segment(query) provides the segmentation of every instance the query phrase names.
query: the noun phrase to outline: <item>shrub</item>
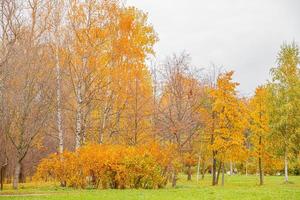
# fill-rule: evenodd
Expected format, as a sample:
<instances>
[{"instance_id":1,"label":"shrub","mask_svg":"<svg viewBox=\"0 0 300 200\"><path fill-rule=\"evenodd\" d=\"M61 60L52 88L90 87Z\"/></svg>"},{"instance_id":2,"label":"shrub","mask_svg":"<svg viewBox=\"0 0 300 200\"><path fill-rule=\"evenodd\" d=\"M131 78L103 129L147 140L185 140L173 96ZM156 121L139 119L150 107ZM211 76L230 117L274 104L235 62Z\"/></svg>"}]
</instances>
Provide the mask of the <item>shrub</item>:
<instances>
[{"instance_id":1,"label":"shrub","mask_svg":"<svg viewBox=\"0 0 300 200\"><path fill-rule=\"evenodd\" d=\"M151 144L144 146L127 147L118 145L101 145L91 144L82 147L75 152L65 152L61 155L53 154L41 161L37 169L35 177L46 181L53 180L64 183L68 186L78 188L86 188L87 186L91 186L95 188L143 188L159 188L164 187L167 183L168 178L170 174L170 169L174 168L173 163L177 155L173 152L176 152L172 146L162 147L156 144Z\"/></svg>"}]
</instances>

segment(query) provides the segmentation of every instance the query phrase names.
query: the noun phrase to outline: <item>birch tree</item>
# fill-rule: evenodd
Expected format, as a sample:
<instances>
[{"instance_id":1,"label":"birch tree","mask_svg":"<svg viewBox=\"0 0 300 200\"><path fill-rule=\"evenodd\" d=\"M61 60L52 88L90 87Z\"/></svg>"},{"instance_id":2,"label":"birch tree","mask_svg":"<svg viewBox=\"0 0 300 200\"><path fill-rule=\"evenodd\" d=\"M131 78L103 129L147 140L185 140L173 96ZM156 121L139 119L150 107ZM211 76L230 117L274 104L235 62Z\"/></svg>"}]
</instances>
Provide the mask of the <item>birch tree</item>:
<instances>
[{"instance_id":1,"label":"birch tree","mask_svg":"<svg viewBox=\"0 0 300 200\"><path fill-rule=\"evenodd\" d=\"M294 43L290 44L283 44L278 55L278 66L271 69L272 81L269 86L270 95L269 99L270 103L269 107L270 115L270 126L273 140L278 142L276 145L278 150L277 154L283 157L284 163L285 182L288 182L288 162L299 149L300 127L300 88L300 82L299 65L300 61L299 54L299 47Z\"/></svg>"},{"instance_id":2,"label":"birch tree","mask_svg":"<svg viewBox=\"0 0 300 200\"><path fill-rule=\"evenodd\" d=\"M52 52L55 68L54 66L55 71L56 87L56 124L58 135L57 133L58 143L58 152L63 154L64 148L64 135L63 124L62 91L62 54L62 49L64 48L62 44L64 35L63 20L65 16L65 2L63 1L54 1L52 6L52 10L49 23L50 23L50 28L49 33L51 41L50 41Z\"/></svg>"}]
</instances>

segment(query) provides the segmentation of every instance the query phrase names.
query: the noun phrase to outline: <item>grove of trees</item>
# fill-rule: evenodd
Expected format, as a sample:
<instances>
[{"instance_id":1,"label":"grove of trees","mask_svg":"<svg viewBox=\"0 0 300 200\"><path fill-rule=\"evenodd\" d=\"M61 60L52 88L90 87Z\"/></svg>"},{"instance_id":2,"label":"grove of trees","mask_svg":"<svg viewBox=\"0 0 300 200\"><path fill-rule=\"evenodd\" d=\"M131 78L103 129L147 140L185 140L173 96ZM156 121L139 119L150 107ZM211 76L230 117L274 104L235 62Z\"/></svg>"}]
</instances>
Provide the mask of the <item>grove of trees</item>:
<instances>
[{"instance_id":1,"label":"grove of trees","mask_svg":"<svg viewBox=\"0 0 300 200\"><path fill-rule=\"evenodd\" d=\"M84 188L90 185L97 188L162 188L169 182L175 187L179 173L186 173L188 181L192 179L192 174L197 174L198 181L210 172L212 179L212 185L218 185L220 176L224 185L225 173L234 174L257 174L260 185L264 184L264 175L284 174L287 183L289 174L300 175L300 58L298 45L294 42L282 45L277 58L277 65L270 70L271 80L265 84L257 87L253 96L241 96L237 89L238 83L233 80L234 72L212 67L208 70L196 68L191 64L191 57L185 53L170 56L162 62L153 62L155 58L154 46L159 38L147 18L147 14L136 8L125 6L124 2L117 0L59 0L0 0L0 175L1 189L3 183L12 183L16 190L19 183L36 179L48 181L59 181L61 185Z\"/></svg>"}]
</instances>

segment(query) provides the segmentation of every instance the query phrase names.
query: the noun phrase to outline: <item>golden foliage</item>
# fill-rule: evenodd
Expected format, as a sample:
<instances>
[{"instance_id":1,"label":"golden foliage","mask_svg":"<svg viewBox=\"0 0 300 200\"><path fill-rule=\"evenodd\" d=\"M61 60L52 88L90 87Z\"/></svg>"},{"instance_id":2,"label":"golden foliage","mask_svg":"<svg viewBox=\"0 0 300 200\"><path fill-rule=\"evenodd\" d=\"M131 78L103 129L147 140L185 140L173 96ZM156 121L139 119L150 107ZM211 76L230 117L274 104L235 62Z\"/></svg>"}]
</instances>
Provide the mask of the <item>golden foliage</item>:
<instances>
[{"instance_id":1,"label":"golden foliage","mask_svg":"<svg viewBox=\"0 0 300 200\"><path fill-rule=\"evenodd\" d=\"M39 179L47 180L51 179L66 183L69 186L79 188L84 188L90 185L97 188L101 186L103 188L160 188L166 186L170 170L173 166L173 161L176 156L173 146L160 147L159 145L153 143L146 146L130 146L132 147L117 145L100 145L92 144L82 147L75 152L64 152L63 154L59 155L54 154L42 160L37 169L35 177Z\"/></svg>"}]
</instances>

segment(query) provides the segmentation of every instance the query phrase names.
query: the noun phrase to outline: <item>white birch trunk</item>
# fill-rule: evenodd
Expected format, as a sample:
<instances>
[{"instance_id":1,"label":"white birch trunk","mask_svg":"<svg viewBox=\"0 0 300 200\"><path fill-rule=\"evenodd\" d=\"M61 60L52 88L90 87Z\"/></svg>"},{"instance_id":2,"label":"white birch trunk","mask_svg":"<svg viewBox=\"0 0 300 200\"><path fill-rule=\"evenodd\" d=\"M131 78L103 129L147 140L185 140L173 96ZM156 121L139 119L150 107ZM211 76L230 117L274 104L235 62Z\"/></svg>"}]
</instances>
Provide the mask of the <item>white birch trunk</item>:
<instances>
[{"instance_id":1,"label":"white birch trunk","mask_svg":"<svg viewBox=\"0 0 300 200\"><path fill-rule=\"evenodd\" d=\"M103 144L104 131L106 124L106 114L104 114L103 117L102 128L101 126L100 134L99 143L102 144Z\"/></svg>"},{"instance_id":2,"label":"white birch trunk","mask_svg":"<svg viewBox=\"0 0 300 200\"><path fill-rule=\"evenodd\" d=\"M285 181L287 184L288 180L288 163L287 152L285 152L284 160L285 172Z\"/></svg>"},{"instance_id":3,"label":"white birch trunk","mask_svg":"<svg viewBox=\"0 0 300 200\"><path fill-rule=\"evenodd\" d=\"M58 47L57 46L55 55L56 65L56 83L57 85L56 90L57 112L57 126L58 130L59 148L59 153L63 153L64 147L64 137L62 125L62 116L61 99L61 68L60 68Z\"/></svg>"},{"instance_id":4,"label":"white birch trunk","mask_svg":"<svg viewBox=\"0 0 300 200\"><path fill-rule=\"evenodd\" d=\"M76 118L76 122L75 139L75 149L78 149L81 145L81 139L82 121L82 115L81 102L82 104L81 89L80 84L78 84L76 89L77 101Z\"/></svg>"}]
</instances>

